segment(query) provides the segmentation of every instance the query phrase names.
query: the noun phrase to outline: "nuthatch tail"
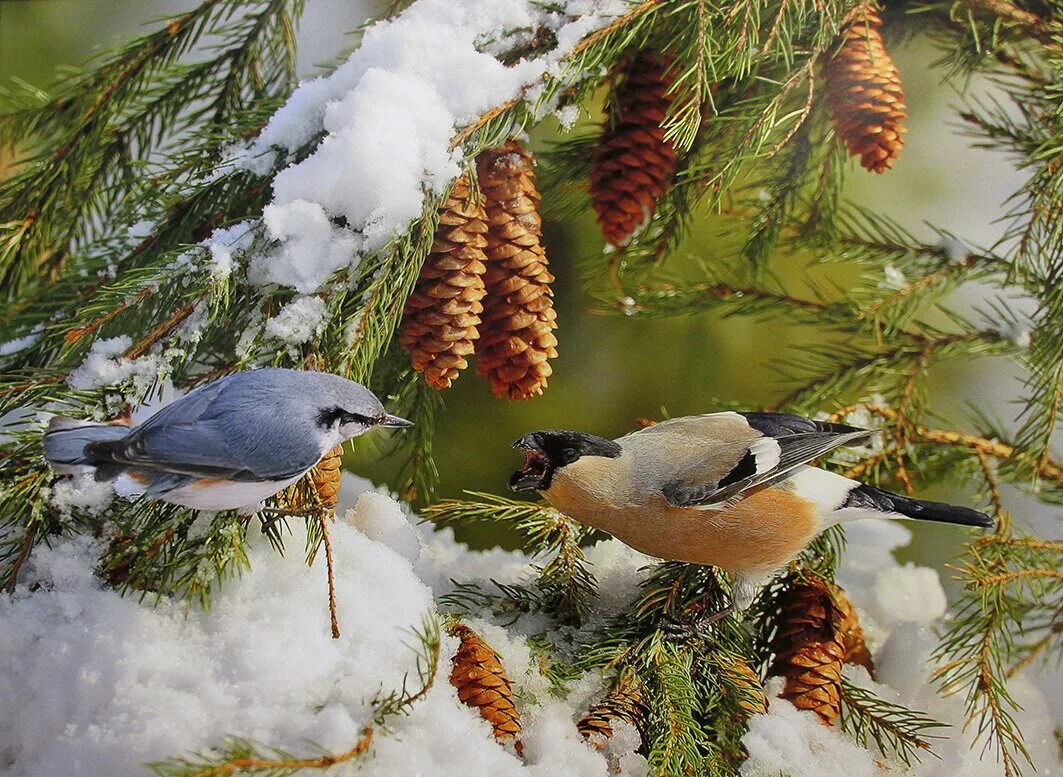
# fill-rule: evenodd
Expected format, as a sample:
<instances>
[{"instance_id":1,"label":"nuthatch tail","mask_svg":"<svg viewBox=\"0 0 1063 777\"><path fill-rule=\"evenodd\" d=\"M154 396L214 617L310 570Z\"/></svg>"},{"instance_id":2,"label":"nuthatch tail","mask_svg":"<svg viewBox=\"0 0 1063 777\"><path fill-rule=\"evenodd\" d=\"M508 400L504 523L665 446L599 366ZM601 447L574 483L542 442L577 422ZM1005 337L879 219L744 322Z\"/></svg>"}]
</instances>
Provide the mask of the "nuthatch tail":
<instances>
[{"instance_id":1,"label":"nuthatch tail","mask_svg":"<svg viewBox=\"0 0 1063 777\"><path fill-rule=\"evenodd\" d=\"M994 526L989 516L971 509L896 495L807 464L838 447L863 443L873 432L844 425L809 420L787 414L724 412L666 420L613 441L583 433L559 430L529 433L513 445L524 450L524 468L512 476L510 486L516 491L538 490L553 507L581 522L607 532L637 550L656 557L715 566L734 575L733 609L747 609L759 588L802 551L822 531L835 524L868 517L910 518L988 528Z\"/></svg>"},{"instance_id":2,"label":"nuthatch tail","mask_svg":"<svg viewBox=\"0 0 1063 777\"><path fill-rule=\"evenodd\" d=\"M387 413L378 398L360 384L326 373L267 368L233 374L197 388L138 425L100 424L59 417L53 418L44 437L44 457L59 473L93 472L97 480L112 480L125 474L144 487L146 497L203 510L238 509L252 513L260 502L296 482L336 445L378 427L410 427L410 422Z\"/></svg>"}]
</instances>

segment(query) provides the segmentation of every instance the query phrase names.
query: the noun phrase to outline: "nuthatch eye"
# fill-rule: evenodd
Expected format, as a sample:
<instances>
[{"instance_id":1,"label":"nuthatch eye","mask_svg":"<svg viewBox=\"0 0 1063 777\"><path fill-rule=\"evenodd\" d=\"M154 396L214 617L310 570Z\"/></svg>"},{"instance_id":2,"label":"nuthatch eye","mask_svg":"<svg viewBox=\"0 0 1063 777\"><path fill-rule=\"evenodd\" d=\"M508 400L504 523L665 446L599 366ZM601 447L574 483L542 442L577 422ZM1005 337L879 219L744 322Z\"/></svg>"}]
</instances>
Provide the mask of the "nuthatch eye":
<instances>
[{"instance_id":1,"label":"nuthatch eye","mask_svg":"<svg viewBox=\"0 0 1063 777\"><path fill-rule=\"evenodd\" d=\"M748 608L758 589L806 547L822 531L835 524L867 517L909 518L989 528L994 524L987 515L967 508L896 495L807 464L838 447L863 443L873 432L844 425L809 420L786 414L725 412L670 419L612 441L584 433L560 430L532 432L513 444L524 453L524 465L509 481L516 491L538 490L553 507L577 520L607 532L637 550L656 557L715 566L735 576L733 608Z\"/></svg>"},{"instance_id":2,"label":"nuthatch eye","mask_svg":"<svg viewBox=\"0 0 1063 777\"><path fill-rule=\"evenodd\" d=\"M97 480L110 480L126 475L141 485L148 498L204 510L238 509L249 512L302 477L332 448L349 439L379 427L410 427L410 421L388 414L377 397L360 384L326 373L267 368L233 374L197 388L138 425L100 424L59 417L53 418L44 438L45 458L60 473L93 472Z\"/></svg>"}]
</instances>

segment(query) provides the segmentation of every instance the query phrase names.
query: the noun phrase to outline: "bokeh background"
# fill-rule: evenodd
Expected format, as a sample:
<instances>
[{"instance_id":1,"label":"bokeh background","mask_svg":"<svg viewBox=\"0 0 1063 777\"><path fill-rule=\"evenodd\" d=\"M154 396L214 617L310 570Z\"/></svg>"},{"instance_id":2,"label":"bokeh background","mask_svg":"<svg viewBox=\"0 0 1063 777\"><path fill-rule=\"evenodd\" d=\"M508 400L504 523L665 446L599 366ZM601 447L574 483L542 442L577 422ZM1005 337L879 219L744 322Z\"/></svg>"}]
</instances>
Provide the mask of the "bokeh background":
<instances>
[{"instance_id":1,"label":"bokeh background","mask_svg":"<svg viewBox=\"0 0 1063 777\"><path fill-rule=\"evenodd\" d=\"M546 225L547 248L556 280L560 351L547 395L522 404L496 401L485 383L469 371L448 394L436 441L441 496L458 496L465 489L504 493L506 480L519 461L509 443L530 430L565 426L612 437L633 429L636 418L706 412L732 402L758 409L783 392L779 364L789 350L816 340L815 327L710 314L663 320L630 320L593 313L600 305L582 283L586 265L602 255L602 242L590 214ZM1004 201L1022 185L1023 175L1000 153L973 148L955 113L960 98L931 65L938 54L916 36L893 50L903 77L911 115L907 144L896 168L881 177L866 173L854 164L846 185L850 199L896 220L921 237L936 239L930 224L960 236L970 245L993 245L1003 231ZM154 20L195 6L195 0L0 0L0 85L16 78L47 89L61 71L91 64L91 58L131 38ZM1013 401L1022 394L1018 368L1003 358L937 364L929 380L933 408L947 417L961 416L968 403L976 404L1008 429L1019 407ZM380 4L355 0L308 0L300 31L300 76L311 78L357 42L352 32ZM958 551L960 537L948 527L920 525L905 557L938 567ZM722 248L711 217L699 220L680 251L699 261L711 262ZM394 464L354 456L347 463L360 473L384 482L394 474ZM1046 507L1010 493L1018 517L1046 527L1051 518ZM503 529L485 527L464 533L464 538L477 545L515 542ZM550 118L531 140L540 147L555 139L560 128ZM960 291L955 301L960 308L976 308L984 291L974 288ZM972 493L938 491L929 495L970 503ZM991 85L977 80L967 85L969 95L990 93ZM597 117L584 116L584 128Z\"/></svg>"}]
</instances>

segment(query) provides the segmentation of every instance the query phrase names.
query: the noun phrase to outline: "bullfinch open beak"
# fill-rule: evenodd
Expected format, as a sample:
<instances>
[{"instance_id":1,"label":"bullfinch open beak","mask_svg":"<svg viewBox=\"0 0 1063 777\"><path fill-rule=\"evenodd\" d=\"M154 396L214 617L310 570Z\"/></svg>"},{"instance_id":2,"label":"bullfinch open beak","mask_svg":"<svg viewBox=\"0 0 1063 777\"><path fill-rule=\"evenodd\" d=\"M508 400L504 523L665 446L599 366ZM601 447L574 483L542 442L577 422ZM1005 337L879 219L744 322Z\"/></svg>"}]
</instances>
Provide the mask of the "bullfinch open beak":
<instances>
[{"instance_id":1,"label":"bullfinch open beak","mask_svg":"<svg viewBox=\"0 0 1063 777\"><path fill-rule=\"evenodd\" d=\"M514 448L522 449L524 457L523 468L512 475L509 481L509 487L513 490L518 492L544 489L549 487L553 467L549 459L538 445L534 432L512 443Z\"/></svg>"}]
</instances>

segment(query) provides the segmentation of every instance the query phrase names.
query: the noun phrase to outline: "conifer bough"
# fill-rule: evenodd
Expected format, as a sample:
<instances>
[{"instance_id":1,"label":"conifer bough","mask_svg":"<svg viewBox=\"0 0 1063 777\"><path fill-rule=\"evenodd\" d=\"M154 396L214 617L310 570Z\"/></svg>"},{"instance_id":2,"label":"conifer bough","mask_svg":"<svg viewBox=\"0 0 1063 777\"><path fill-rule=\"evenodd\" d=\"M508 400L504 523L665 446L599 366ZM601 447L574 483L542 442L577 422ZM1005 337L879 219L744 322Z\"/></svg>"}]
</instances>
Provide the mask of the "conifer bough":
<instances>
[{"instance_id":1,"label":"conifer bough","mask_svg":"<svg viewBox=\"0 0 1063 777\"><path fill-rule=\"evenodd\" d=\"M540 195L535 185L532 157L518 142L510 141L502 146L483 153L478 160L478 181L484 196L489 230L487 234L487 271L485 277L487 292L480 339L476 347L478 373L487 377L496 397L523 400L542 393L552 372L548 360L557 356L555 330L557 326L551 287L554 278L549 272L541 235L541 219L538 212Z\"/></svg>"},{"instance_id":2,"label":"conifer bough","mask_svg":"<svg viewBox=\"0 0 1063 777\"><path fill-rule=\"evenodd\" d=\"M592 202L603 236L613 246L624 246L650 220L660 199L668 190L677 170L678 160L674 147L665 138L665 130L662 125L672 101L668 92L672 82L669 72L672 57L642 51L632 60L610 96L608 124L594 153L590 179Z\"/></svg>"},{"instance_id":3,"label":"conifer bough","mask_svg":"<svg viewBox=\"0 0 1063 777\"><path fill-rule=\"evenodd\" d=\"M860 157L861 166L870 171L880 174L891 168L903 147L907 109L899 72L886 48L879 30L883 22L874 8L866 5L857 11L853 22L841 33L838 52L826 60L823 70L827 102L833 114L837 132L844 141L851 155Z\"/></svg>"}]
</instances>

